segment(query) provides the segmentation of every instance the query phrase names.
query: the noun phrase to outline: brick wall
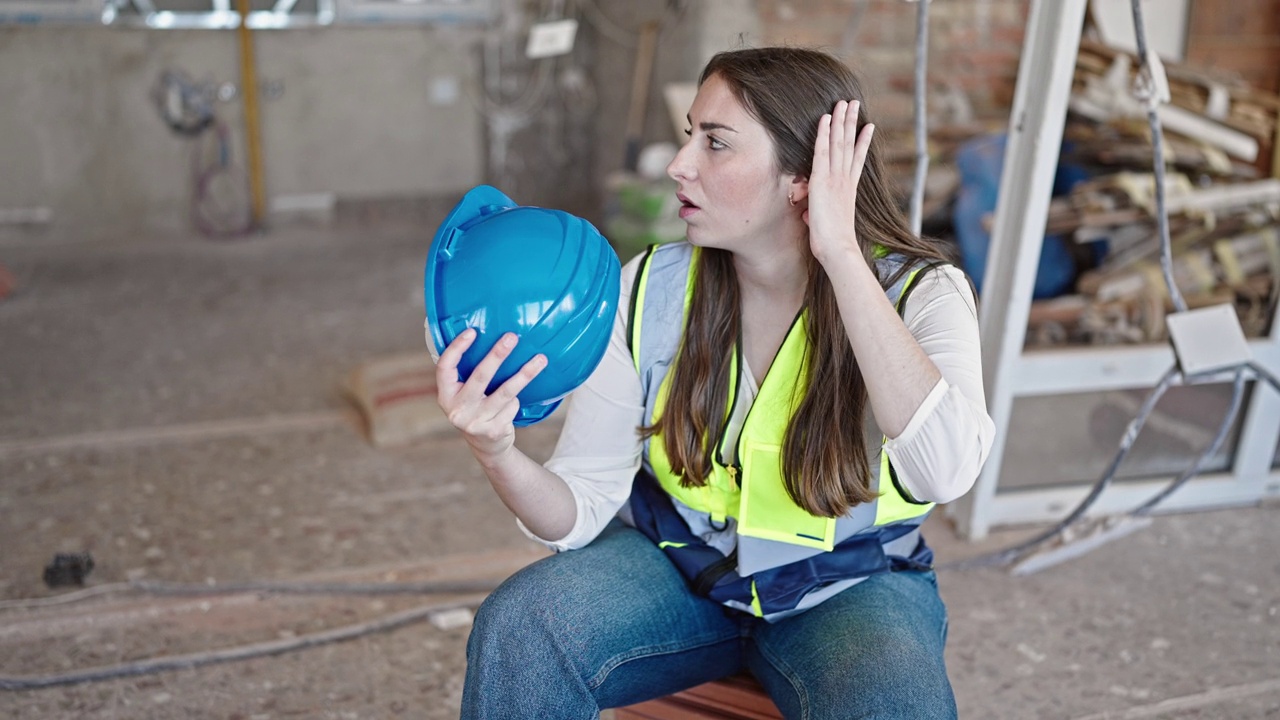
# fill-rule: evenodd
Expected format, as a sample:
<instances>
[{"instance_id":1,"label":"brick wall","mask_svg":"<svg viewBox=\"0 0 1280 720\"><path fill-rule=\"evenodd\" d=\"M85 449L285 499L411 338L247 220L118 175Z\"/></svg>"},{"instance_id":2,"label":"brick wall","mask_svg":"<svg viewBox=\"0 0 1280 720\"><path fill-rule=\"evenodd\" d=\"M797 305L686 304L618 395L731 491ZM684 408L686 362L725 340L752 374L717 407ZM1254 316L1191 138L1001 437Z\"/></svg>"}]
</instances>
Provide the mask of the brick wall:
<instances>
[{"instance_id":1,"label":"brick wall","mask_svg":"<svg viewBox=\"0 0 1280 720\"><path fill-rule=\"evenodd\" d=\"M875 104L875 114L881 121L910 117L914 66L917 3L903 0L758 0L763 43L822 47L839 55L857 70ZM933 116L945 111L947 96L963 92L980 118L1006 117L1012 98L1029 6L1028 0L933 0L930 6L929 51L930 104Z\"/></svg>"}]
</instances>

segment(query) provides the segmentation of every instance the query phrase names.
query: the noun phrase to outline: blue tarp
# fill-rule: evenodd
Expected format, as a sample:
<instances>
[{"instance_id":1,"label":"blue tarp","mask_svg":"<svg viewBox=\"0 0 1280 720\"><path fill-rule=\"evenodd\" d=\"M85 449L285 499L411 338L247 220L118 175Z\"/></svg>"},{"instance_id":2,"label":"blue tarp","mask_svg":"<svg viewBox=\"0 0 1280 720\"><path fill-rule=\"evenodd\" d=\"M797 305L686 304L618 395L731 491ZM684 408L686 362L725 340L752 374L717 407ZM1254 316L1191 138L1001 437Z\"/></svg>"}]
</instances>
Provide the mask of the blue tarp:
<instances>
[{"instance_id":1,"label":"blue tarp","mask_svg":"<svg viewBox=\"0 0 1280 720\"><path fill-rule=\"evenodd\" d=\"M979 137L964 143L957 153L956 162L961 178L961 186L954 209L953 221L964 268L981 292L991 238L982 221L984 215L995 211L1004 160L1007 137L1004 133ZM1055 297L1072 290L1077 274L1076 263L1068 245L1069 239L1058 234L1044 237L1033 295L1037 299ZM1067 193L1071 185L1085 178L1084 170L1074 166L1059 166L1055 182L1054 194Z\"/></svg>"}]
</instances>

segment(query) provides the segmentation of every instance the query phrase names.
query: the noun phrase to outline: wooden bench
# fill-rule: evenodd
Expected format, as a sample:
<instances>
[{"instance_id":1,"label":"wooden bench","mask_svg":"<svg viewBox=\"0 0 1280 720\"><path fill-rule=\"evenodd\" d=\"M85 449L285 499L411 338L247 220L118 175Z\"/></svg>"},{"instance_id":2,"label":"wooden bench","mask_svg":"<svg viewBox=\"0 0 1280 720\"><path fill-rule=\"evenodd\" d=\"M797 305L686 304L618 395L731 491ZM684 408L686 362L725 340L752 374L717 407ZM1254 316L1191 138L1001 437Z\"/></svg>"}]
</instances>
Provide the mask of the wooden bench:
<instances>
[{"instance_id":1,"label":"wooden bench","mask_svg":"<svg viewBox=\"0 0 1280 720\"><path fill-rule=\"evenodd\" d=\"M695 687L666 697L613 710L615 720L781 720L782 716L758 682L748 674L741 674Z\"/></svg>"}]
</instances>

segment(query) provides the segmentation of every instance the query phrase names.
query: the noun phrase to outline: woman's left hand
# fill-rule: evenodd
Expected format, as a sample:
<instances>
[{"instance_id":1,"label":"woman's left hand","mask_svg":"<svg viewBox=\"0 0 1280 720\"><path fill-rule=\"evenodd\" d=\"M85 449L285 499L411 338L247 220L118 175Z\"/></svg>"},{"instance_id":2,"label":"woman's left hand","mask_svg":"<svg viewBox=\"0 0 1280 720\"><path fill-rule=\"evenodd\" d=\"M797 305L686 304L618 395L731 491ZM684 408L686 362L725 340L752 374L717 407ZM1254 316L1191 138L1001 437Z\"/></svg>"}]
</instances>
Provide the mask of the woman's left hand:
<instances>
[{"instance_id":1,"label":"woman's left hand","mask_svg":"<svg viewBox=\"0 0 1280 720\"><path fill-rule=\"evenodd\" d=\"M831 114L824 115L819 122L812 170L808 181L808 208L802 216L808 225L811 250L816 258L825 265L829 258L848 252L861 256L856 237L855 224L857 189L874 131L874 125L866 124L859 133L857 126L860 102L839 101Z\"/></svg>"}]
</instances>

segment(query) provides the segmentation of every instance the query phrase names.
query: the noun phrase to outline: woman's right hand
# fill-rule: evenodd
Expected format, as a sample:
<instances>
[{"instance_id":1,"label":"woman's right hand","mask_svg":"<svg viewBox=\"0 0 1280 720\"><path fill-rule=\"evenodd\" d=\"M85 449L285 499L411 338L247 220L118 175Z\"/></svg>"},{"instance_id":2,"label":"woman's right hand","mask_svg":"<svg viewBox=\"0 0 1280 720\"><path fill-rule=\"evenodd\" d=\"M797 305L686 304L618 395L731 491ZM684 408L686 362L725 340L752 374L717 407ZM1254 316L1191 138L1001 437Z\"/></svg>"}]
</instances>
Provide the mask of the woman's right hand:
<instances>
[{"instance_id":1,"label":"woman's right hand","mask_svg":"<svg viewBox=\"0 0 1280 720\"><path fill-rule=\"evenodd\" d=\"M487 396L485 391L499 368L516 346L519 338L513 333L504 334L464 382L459 380L458 365L462 356L478 336L474 329L468 328L450 343L436 364L437 400L451 423L461 431L479 461L495 460L514 445L514 419L520 408L518 394L546 367L547 358L540 354L532 358L514 375Z\"/></svg>"}]
</instances>

